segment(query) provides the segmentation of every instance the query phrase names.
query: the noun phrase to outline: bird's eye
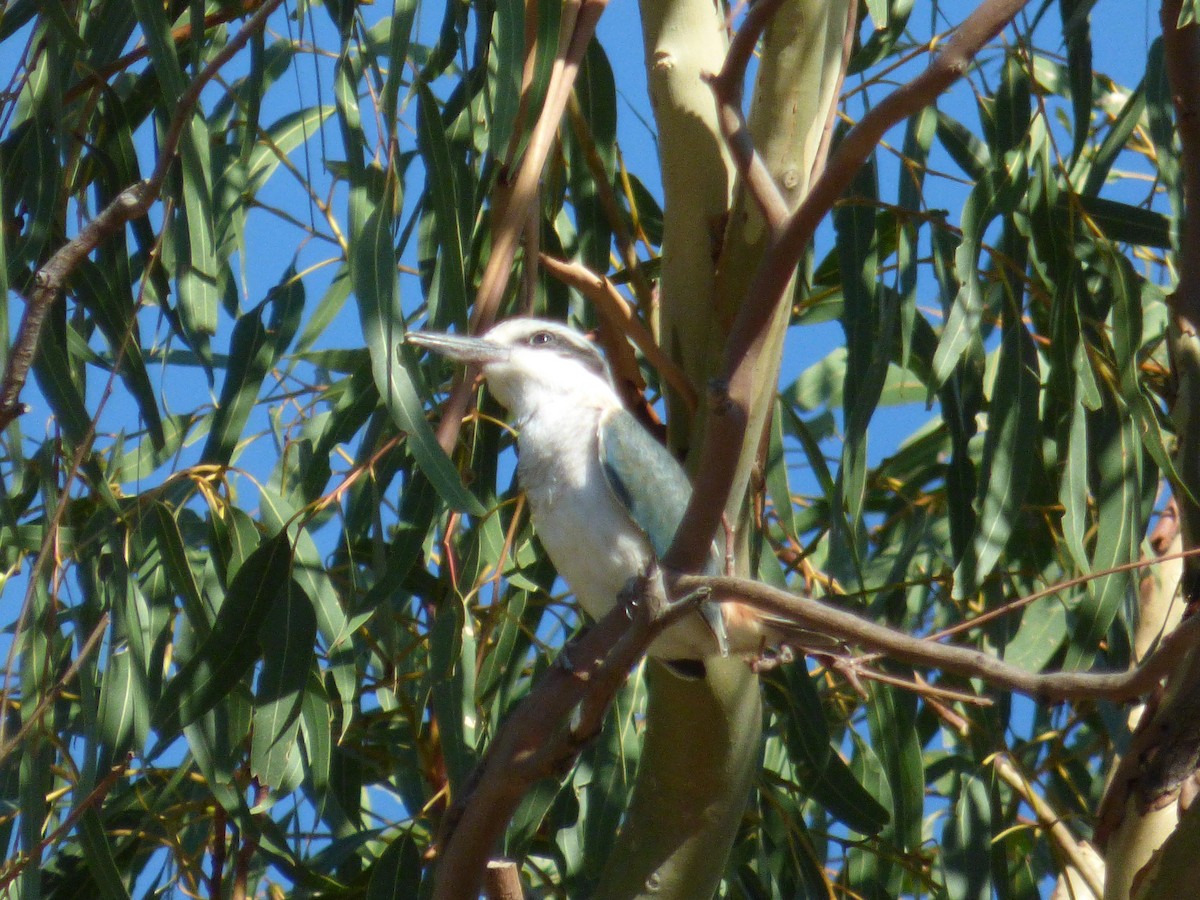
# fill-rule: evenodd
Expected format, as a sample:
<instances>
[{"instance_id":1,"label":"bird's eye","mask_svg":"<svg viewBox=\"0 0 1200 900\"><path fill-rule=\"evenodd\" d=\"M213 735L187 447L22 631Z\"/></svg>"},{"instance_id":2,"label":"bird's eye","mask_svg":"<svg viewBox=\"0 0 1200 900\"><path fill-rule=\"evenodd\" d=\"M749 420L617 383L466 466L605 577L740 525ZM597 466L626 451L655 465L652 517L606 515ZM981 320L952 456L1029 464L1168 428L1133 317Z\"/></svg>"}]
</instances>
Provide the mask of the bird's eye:
<instances>
[{"instance_id":1,"label":"bird's eye","mask_svg":"<svg viewBox=\"0 0 1200 900\"><path fill-rule=\"evenodd\" d=\"M548 344L553 342L554 338L553 334L547 331L539 331L532 334L529 338L529 344L532 346L539 346Z\"/></svg>"}]
</instances>

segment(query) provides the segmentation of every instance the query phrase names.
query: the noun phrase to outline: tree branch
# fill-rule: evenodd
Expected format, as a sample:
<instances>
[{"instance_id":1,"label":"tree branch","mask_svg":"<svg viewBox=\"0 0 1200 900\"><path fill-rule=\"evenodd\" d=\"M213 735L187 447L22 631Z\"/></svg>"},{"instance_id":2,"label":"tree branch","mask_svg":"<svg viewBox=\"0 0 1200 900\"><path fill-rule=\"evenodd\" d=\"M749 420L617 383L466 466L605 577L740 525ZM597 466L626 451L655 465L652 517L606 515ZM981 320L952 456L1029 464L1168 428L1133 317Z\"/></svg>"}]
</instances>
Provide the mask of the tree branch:
<instances>
[{"instance_id":1,"label":"tree branch","mask_svg":"<svg viewBox=\"0 0 1200 900\"><path fill-rule=\"evenodd\" d=\"M717 104L719 126L740 175L774 237L787 219L790 208L774 181L763 159L756 149L742 110L745 74L750 59L761 35L784 0L761 0L752 6L732 42L720 73L706 76Z\"/></svg>"},{"instance_id":2,"label":"tree branch","mask_svg":"<svg viewBox=\"0 0 1200 900\"><path fill-rule=\"evenodd\" d=\"M830 158L828 165L803 202L785 223L760 264L733 327L725 351L724 377L714 382L710 390L711 414L696 472L695 489L682 526L663 562L677 571L697 571L702 565L731 491L737 455L744 441L750 399L764 339L794 270L818 226L889 129L931 103L969 69L973 57L1004 28L1028 0L987 0L957 28L945 47L924 72L883 99L848 132ZM755 19L752 24L759 29L766 24Z\"/></svg>"},{"instance_id":3,"label":"tree branch","mask_svg":"<svg viewBox=\"0 0 1200 900\"><path fill-rule=\"evenodd\" d=\"M511 274L516 251L535 198L545 161L552 146L586 50L608 0L572 0L563 6L559 45L542 111L534 127L515 179L499 204L498 225L493 232L491 252L480 282L470 320L470 330L474 335L485 331L494 323ZM437 431L438 444L448 453L453 450L462 422L470 407L477 370L469 367L458 376L446 401ZM525 265L535 265L530 258Z\"/></svg>"},{"instance_id":4,"label":"tree branch","mask_svg":"<svg viewBox=\"0 0 1200 900\"><path fill-rule=\"evenodd\" d=\"M894 660L986 681L990 686L1019 693L1041 700L1105 699L1120 702L1149 693L1195 647L1200 636L1200 615L1186 619L1138 668L1110 673L1062 672L1040 674L1027 672L981 651L939 644L863 619L857 615L748 579L688 575L677 578L672 588L685 594L709 589L714 600L739 602L806 628L888 656Z\"/></svg>"},{"instance_id":5,"label":"tree branch","mask_svg":"<svg viewBox=\"0 0 1200 900\"><path fill-rule=\"evenodd\" d=\"M680 367L658 346L650 332L635 315L632 309L607 277L594 272L581 264L567 262L542 253L538 259L549 274L566 284L576 289L591 301L602 316L612 322L643 354L649 363L680 396L693 412L698 401L695 388Z\"/></svg>"},{"instance_id":6,"label":"tree branch","mask_svg":"<svg viewBox=\"0 0 1200 900\"><path fill-rule=\"evenodd\" d=\"M478 896L488 862L521 800L534 782L566 772L589 741L598 733L613 697L658 634L689 611L707 593L703 589L679 602L669 603L661 575L656 571L647 576L577 642L564 650L559 662L548 670L502 725L462 797L455 798L439 834L433 900L453 900Z\"/></svg>"},{"instance_id":7,"label":"tree branch","mask_svg":"<svg viewBox=\"0 0 1200 900\"><path fill-rule=\"evenodd\" d=\"M700 598L744 604L771 615L902 662L984 681L992 688L1017 692L1041 700L1130 699L1149 693L1193 650L1200 636L1200 615L1186 619L1138 668L1114 673L1064 672L1030 673L978 650L941 644L868 621L857 615L748 579L683 575L670 580L668 589L658 573L651 573L576 644L564 651L565 662L548 671L501 727L463 796L456 799L441 828L434 899L441 900L478 895L488 862L523 796L536 781L564 773L600 728L612 698L658 634L692 610Z\"/></svg>"},{"instance_id":8,"label":"tree branch","mask_svg":"<svg viewBox=\"0 0 1200 900\"><path fill-rule=\"evenodd\" d=\"M82 228L78 236L61 247L33 276L33 285L0 385L0 432L26 410L19 398L36 354L41 332L50 309L63 290L75 270L88 255L131 220L144 215L157 199L178 150L183 131L190 121L202 92L218 73L245 45L253 34L262 29L269 15L282 4L282 0L267 0L214 57L180 97L164 138L152 174L146 179L123 190L95 217Z\"/></svg>"}]
</instances>

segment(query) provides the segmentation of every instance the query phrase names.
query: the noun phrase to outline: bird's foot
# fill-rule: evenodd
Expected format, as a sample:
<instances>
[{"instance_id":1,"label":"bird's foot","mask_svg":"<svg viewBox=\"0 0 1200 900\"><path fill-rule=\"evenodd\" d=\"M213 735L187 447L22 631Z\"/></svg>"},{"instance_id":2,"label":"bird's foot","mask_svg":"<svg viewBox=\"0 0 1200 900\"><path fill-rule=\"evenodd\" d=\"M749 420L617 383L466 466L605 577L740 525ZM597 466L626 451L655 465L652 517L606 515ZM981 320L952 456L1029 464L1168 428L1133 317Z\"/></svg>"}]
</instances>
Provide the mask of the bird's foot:
<instances>
[{"instance_id":1,"label":"bird's foot","mask_svg":"<svg viewBox=\"0 0 1200 900\"><path fill-rule=\"evenodd\" d=\"M585 681L590 677L589 668L584 659L577 659L582 636L586 634L587 628L578 636L568 641L563 647L555 659L553 664L577 679Z\"/></svg>"},{"instance_id":2,"label":"bird's foot","mask_svg":"<svg viewBox=\"0 0 1200 900\"><path fill-rule=\"evenodd\" d=\"M711 598L713 592L710 586L701 586L680 597L668 600L666 607L668 611L684 607L697 606Z\"/></svg>"},{"instance_id":3,"label":"bird's foot","mask_svg":"<svg viewBox=\"0 0 1200 900\"><path fill-rule=\"evenodd\" d=\"M757 674L769 671L783 665L789 664L795 660L796 656L794 649L785 644L777 647L766 647L756 656L749 660L750 669Z\"/></svg>"}]
</instances>

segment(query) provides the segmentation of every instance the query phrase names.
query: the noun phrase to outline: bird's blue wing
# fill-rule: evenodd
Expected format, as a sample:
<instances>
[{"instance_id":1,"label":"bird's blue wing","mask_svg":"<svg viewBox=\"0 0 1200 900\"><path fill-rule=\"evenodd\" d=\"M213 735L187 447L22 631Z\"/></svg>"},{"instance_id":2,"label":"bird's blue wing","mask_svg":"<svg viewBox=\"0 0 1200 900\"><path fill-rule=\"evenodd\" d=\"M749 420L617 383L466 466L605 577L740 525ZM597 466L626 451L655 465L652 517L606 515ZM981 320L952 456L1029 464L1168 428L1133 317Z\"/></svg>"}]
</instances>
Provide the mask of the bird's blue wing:
<instances>
[{"instance_id":1,"label":"bird's blue wing","mask_svg":"<svg viewBox=\"0 0 1200 900\"><path fill-rule=\"evenodd\" d=\"M635 523L648 537L656 557L660 559L666 554L683 519L692 491L691 483L679 462L625 409L618 409L601 416L598 445L602 466L610 488ZM728 655L728 645L722 613L717 603L701 603L701 611L713 632L722 655ZM710 555L706 573L716 572L715 553Z\"/></svg>"},{"instance_id":2,"label":"bird's blue wing","mask_svg":"<svg viewBox=\"0 0 1200 900\"><path fill-rule=\"evenodd\" d=\"M681 466L664 446L658 443L628 411L619 408L601 417L599 428L599 450L602 466L610 488L641 530L648 536L656 556L660 558L665 555L683 518L692 490L690 482Z\"/></svg>"}]
</instances>

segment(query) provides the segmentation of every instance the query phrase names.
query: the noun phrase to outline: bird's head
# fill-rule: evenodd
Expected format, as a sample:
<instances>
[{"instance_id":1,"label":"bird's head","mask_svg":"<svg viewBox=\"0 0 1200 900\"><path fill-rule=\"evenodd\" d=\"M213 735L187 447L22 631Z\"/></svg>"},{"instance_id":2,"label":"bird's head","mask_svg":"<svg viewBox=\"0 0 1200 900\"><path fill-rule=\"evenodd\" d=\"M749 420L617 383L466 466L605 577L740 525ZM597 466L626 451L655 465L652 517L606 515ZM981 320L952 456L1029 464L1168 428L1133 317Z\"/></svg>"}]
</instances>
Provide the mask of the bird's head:
<instances>
[{"instance_id":1,"label":"bird's head","mask_svg":"<svg viewBox=\"0 0 1200 900\"><path fill-rule=\"evenodd\" d=\"M524 418L549 401L604 405L619 404L607 363L597 347L578 331L555 321L521 317L505 320L477 338L433 332L410 332L406 337L408 343L423 347L459 363L479 366L497 400L519 418Z\"/></svg>"}]
</instances>

